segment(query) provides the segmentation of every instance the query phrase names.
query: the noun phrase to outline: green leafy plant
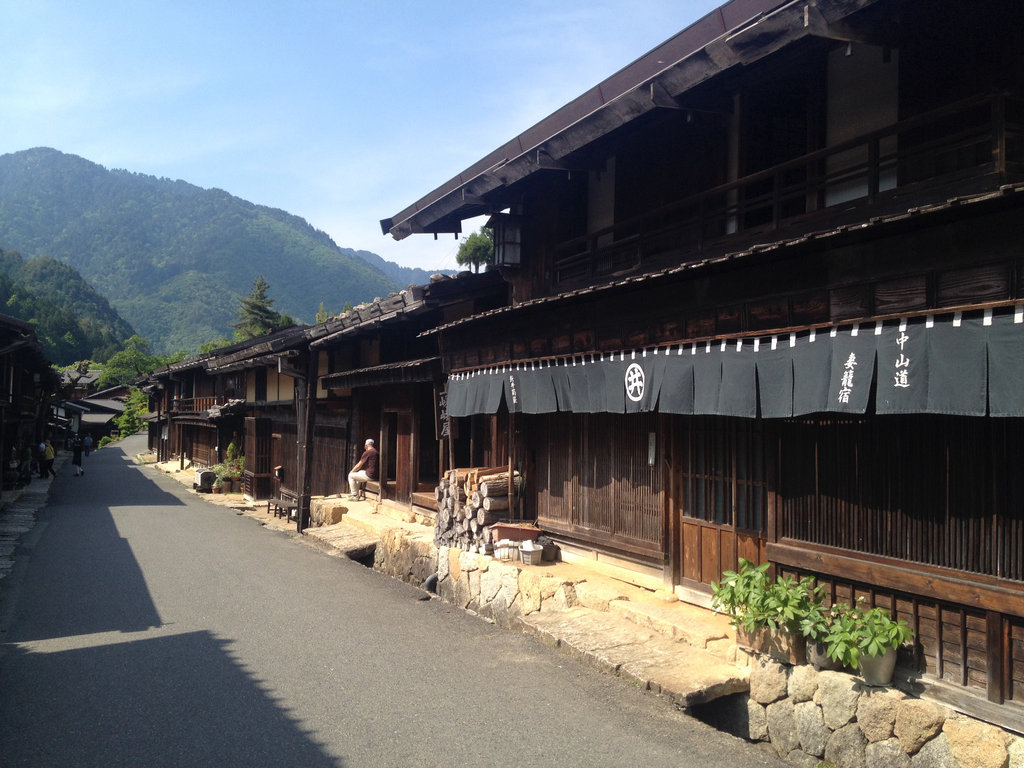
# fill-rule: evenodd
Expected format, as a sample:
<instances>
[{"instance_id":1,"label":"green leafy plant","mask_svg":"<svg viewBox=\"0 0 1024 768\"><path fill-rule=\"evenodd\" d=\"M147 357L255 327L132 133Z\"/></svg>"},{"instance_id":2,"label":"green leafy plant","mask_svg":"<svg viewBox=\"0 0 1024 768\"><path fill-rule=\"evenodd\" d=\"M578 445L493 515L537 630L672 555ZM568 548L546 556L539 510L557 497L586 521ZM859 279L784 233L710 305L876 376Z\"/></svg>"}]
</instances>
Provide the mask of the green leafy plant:
<instances>
[{"instance_id":1,"label":"green leafy plant","mask_svg":"<svg viewBox=\"0 0 1024 768\"><path fill-rule=\"evenodd\" d=\"M767 590L761 607L763 614L759 619L763 624L773 629L782 629L792 632L800 632L802 623L811 611L815 601L815 590L813 578L808 576L799 580L784 576L777 579Z\"/></svg>"},{"instance_id":2,"label":"green leafy plant","mask_svg":"<svg viewBox=\"0 0 1024 768\"><path fill-rule=\"evenodd\" d=\"M769 567L768 562L757 566L750 561L740 557L738 571L724 571L722 581L713 583L712 607L730 616L734 627L752 633L762 628L780 629L801 634L806 618L815 611L820 611L820 604L823 588L815 587L813 577L805 577L799 580L785 576L772 581L767 572Z\"/></svg>"},{"instance_id":3,"label":"green leafy plant","mask_svg":"<svg viewBox=\"0 0 1024 768\"><path fill-rule=\"evenodd\" d=\"M826 606L824 603L827 591L824 586L819 585L810 588L811 596L806 612L799 622L799 630L802 635L813 643L824 643L831 627L840 613L837 605Z\"/></svg>"},{"instance_id":4,"label":"green leafy plant","mask_svg":"<svg viewBox=\"0 0 1024 768\"><path fill-rule=\"evenodd\" d=\"M724 571L721 582L712 582L712 608L730 616L732 625L737 629L742 628L751 633L763 625L763 605L770 578L767 573L769 562L756 566L749 560L740 557L738 571Z\"/></svg>"},{"instance_id":5,"label":"green leafy plant","mask_svg":"<svg viewBox=\"0 0 1024 768\"><path fill-rule=\"evenodd\" d=\"M859 669L862 655L876 657L884 654L891 649L896 649L913 638L913 632L903 620L893 619L885 609L876 607L865 610L862 606L863 601L859 598L854 608L844 603L832 607L837 613L825 639L829 657L849 668Z\"/></svg>"}]
</instances>

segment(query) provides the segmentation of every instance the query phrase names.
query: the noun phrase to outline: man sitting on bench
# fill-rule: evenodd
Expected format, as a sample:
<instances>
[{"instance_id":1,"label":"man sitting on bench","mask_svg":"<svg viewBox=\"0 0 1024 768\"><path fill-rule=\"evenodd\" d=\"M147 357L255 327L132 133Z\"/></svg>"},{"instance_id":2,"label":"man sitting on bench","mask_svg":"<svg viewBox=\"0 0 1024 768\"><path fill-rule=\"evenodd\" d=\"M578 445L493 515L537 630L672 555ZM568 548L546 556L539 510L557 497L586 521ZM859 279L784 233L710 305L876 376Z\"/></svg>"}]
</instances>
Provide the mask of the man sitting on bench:
<instances>
[{"instance_id":1,"label":"man sitting on bench","mask_svg":"<svg viewBox=\"0 0 1024 768\"><path fill-rule=\"evenodd\" d=\"M365 444L365 449L357 464L352 469L348 476L350 491L350 499L354 500L365 497L365 486L368 481L378 479L379 455L374 445L374 439L366 439Z\"/></svg>"}]
</instances>

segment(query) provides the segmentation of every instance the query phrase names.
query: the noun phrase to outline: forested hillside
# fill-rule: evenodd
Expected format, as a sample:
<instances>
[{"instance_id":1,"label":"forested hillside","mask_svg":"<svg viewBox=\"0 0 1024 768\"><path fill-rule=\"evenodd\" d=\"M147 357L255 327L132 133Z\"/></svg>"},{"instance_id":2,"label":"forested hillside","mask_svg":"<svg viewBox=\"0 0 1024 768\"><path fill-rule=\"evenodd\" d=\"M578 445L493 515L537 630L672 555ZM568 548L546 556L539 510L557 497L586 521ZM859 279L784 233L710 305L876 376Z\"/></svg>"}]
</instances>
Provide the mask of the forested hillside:
<instances>
[{"instance_id":1,"label":"forested hillside","mask_svg":"<svg viewBox=\"0 0 1024 768\"><path fill-rule=\"evenodd\" d=\"M421 269L405 267L385 260L377 254L363 250L356 250L341 248L342 252L363 260L375 267L390 278L401 287L406 287L410 285L424 285L429 283L431 274L435 274L437 270L433 272ZM450 274L454 271L444 270Z\"/></svg>"},{"instance_id":2,"label":"forested hillside","mask_svg":"<svg viewBox=\"0 0 1024 768\"><path fill-rule=\"evenodd\" d=\"M133 335L133 330L117 313L102 296L96 293L74 268L49 258L24 260L19 253L0 250L0 312L36 324L37 335L48 358L55 363L66 364L85 359L103 361L122 347L124 340Z\"/></svg>"},{"instance_id":3,"label":"forested hillside","mask_svg":"<svg viewBox=\"0 0 1024 768\"><path fill-rule=\"evenodd\" d=\"M0 156L0 247L20 252L25 258L47 256L75 267L157 352L194 351L204 342L229 335L240 297L247 293L257 275L264 274L277 310L307 323L312 321L321 302L329 311L337 312L348 302L354 305L406 286L391 278L298 217L276 209L256 205L216 189L205 190L187 183L105 168L76 156L42 148Z\"/></svg>"}]
</instances>

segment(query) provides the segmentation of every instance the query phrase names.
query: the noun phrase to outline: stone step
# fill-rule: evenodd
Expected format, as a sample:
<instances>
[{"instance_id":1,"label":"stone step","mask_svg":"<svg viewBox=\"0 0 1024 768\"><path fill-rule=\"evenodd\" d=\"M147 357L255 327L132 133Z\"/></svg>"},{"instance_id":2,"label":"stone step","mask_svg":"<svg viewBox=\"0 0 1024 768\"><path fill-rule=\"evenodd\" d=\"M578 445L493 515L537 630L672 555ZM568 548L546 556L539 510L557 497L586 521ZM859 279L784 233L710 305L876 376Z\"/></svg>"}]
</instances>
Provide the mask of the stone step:
<instances>
[{"instance_id":1,"label":"stone step","mask_svg":"<svg viewBox=\"0 0 1024 768\"><path fill-rule=\"evenodd\" d=\"M707 609L681 602L672 597L667 599L644 588L611 579L590 576L574 584L578 605L598 611L612 612L644 629L652 630L674 641L705 650L729 662L736 661L735 634L725 616L715 614Z\"/></svg>"},{"instance_id":2,"label":"stone step","mask_svg":"<svg viewBox=\"0 0 1024 768\"><path fill-rule=\"evenodd\" d=\"M609 610L642 628L650 629L675 641L710 652L723 659L731 660L735 643L726 621L715 621L715 616L705 610L678 602L664 603L628 600L616 600L609 603Z\"/></svg>"},{"instance_id":3,"label":"stone step","mask_svg":"<svg viewBox=\"0 0 1024 768\"><path fill-rule=\"evenodd\" d=\"M524 628L548 644L596 665L609 672L632 680L644 688L668 697L678 706L687 708L749 689L748 671L729 663L705 650L683 644L653 629L645 629L617 612L606 612L583 607L577 607L561 611L532 613L519 619Z\"/></svg>"},{"instance_id":4,"label":"stone step","mask_svg":"<svg viewBox=\"0 0 1024 768\"><path fill-rule=\"evenodd\" d=\"M324 551L336 555L340 555L355 559L359 559L373 552L379 540L378 535L361 527L348 524L343 522L334 525L307 529L303 533L306 538Z\"/></svg>"}]
</instances>

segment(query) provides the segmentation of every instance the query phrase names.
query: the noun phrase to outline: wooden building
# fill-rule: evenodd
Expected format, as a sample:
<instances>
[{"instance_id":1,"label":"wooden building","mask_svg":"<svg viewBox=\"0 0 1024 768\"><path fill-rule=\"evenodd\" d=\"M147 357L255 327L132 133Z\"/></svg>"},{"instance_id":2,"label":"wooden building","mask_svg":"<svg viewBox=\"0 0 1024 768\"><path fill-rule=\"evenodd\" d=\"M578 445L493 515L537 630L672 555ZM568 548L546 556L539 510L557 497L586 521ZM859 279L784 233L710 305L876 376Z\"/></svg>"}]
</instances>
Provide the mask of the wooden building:
<instances>
[{"instance_id":1,"label":"wooden building","mask_svg":"<svg viewBox=\"0 0 1024 768\"><path fill-rule=\"evenodd\" d=\"M437 511L434 491L442 472L452 464L446 449L451 445L442 431L449 425L440 410L439 396L445 389L436 336L431 333L436 327L507 304L508 287L496 271L482 274L463 273L455 277L436 275L428 285L413 287L367 304L325 322L325 333L309 345L318 355L319 387L329 395L317 401L318 413L340 407L351 413L351 433L344 480L336 491L344 490L348 469L356 463L366 438L374 439L380 451L381 480L369 489L384 501L432 515ZM315 461L325 461L328 454L317 451ZM456 446L468 442L467 435L455 442Z\"/></svg>"},{"instance_id":2,"label":"wooden building","mask_svg":"<svg viewBox=\"0 0 1024 768\"><path fill-rule=\"evenodd\" d=\"M252 500L278 498L295 502L299 531L307 524L311 496L347 493L347 476L367 436L376 439L381 451L382 482L370 489L379 499L431 515L436 511L433 490L449 459L440 430L448 422L440 418L438 396L444 384L436 337L429 333L439 325L507 304L508 286L495 271L479 275L437 276L426 286L415 286L366 303L317 325L292 327L165 366L151 375L146 386L151 398L150 447L162 462L177 457L183 465L210 466L223 461L228 444L233 440L245 456L244 493Z\"/></svg>"},{"instance_id":3,"label":"wooden building","mask_svg":"<svg viewBox=\"0 0 1024 768\"><path fill-rule=\"evenodd\" d=\"M242 396L242 381L239 376L210 374L208 366L218 359L219 350L169 364L153 372L143 387L150 397L149 448L162 463L178 457L183 467L186 463L200 467L211 466L222 461L233 435L240 434L240 412L237 406Z\"/></svg>"},{"instance_id":4,"label":"wooden building","mask_svg":"<svg viewBox=\"0 0 1024 768\"><path fill-rule=\"evenodd\" d=\"M50 438L58 446L64 429L64 424L57 421L57 413L53 408L60 381L43 352L32 325L7 315L0 315L0 426L0 456L4 457L4 487L11 486L18 481L18 466L26 448L34 451L43 439Z\"/></svg>"},{"instance_id":5,"label":"wooden building","mask_svg":"<svg viewBox=\"0 0 1024 768\"><path fill-rule=\"evenodd\" d=\"M231 442L246 459L243 482L245 495L254 500L281 497L299 498L302 488L298 446L299 424L305 425L309 340L317 335L316 326L296 326L225 347L172 364L151 374L147 389L151 396L150 446L162 462L176 457L195 466L211 466L224 461ZM333 478L316 475L311 478L318 493L334 486Z\"/></svg>"},{"instance_id":6,"label":"wooden building","mask_svg":"<svg viewBox=\"0 0 1024 768\"><path fill-rule=\"evenodd\" d=\"M970 713L1024 732L1024 457L1024 51L1024 5L1008 0L979 4L958 0L732 0L610 77L382 224L398 240L414 233L458 233L465 219L490 214L499 267L512 292L511 305L440 326L438 337L448 384L448 410L461 431L479 436L470 462L498 465L510 459L526 477L526 512L561 542L565 556L607 561L642 583L673 586L682 598L706 603L711 583L743 557L821 579L839 601L861 596L906 618L916 633L916 652L900 662L916 685Z\"/></svg>"}]
</instances>

